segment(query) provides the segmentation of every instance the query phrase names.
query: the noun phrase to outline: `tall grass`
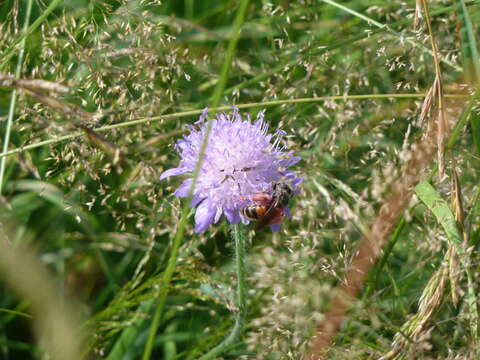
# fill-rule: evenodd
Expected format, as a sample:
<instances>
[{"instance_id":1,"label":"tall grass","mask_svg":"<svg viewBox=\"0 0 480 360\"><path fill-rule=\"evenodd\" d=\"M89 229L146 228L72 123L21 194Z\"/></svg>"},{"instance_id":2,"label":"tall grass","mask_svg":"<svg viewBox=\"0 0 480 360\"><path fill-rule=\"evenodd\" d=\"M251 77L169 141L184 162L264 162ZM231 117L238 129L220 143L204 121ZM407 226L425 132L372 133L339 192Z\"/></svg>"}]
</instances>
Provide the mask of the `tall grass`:
<instances>
[{"instance_id":1,"label":"tall grass","mask_svg":"<svg viewBox=\"0 0 480 360\"><path fill-rule=\"evenodd\" d=\"M0 316L0 359L32 359L58 355L54 344L79 344L71 335L83 331L81 349L65 356L74 358L143 359L196 359L207 353L210 358L298 359L305 355L332 312L343 312L324 347L312 358L347 359L409 358L428 359L475 359L478 355L478 193L479 139L478 40L480 17L480 1L431 2L405 3L324 0L295 2L233 1L59 1L13 0L0 3L0 105L2 237ZM179 180L159 181L159 175L178 162L172 145L209 105L212 111L227 111L233 105L252 115L264 108L273 133L278 127L288 132L284 143L304 160L295 168L305 180L292 202L292 219L284 221L281 233L248 231L245 269L249 286L243 329L220 351L208 352L228 338L238 313L235 247L225 220L201 234L194 234L191 208L172 194ZM408 184L402 204L370 261L352 296L339 300L336 289L351 285L349 276L364 242L400 182ZM439 134L429 151L439 152L411 178L416 156L425 142L425 137L440 126ZM60 322L65 336L41 330L57 319L47 304L69 313L76 323ZM41 292L27 279L37 271L47 291Z\"/></svg>"}]
</instances>

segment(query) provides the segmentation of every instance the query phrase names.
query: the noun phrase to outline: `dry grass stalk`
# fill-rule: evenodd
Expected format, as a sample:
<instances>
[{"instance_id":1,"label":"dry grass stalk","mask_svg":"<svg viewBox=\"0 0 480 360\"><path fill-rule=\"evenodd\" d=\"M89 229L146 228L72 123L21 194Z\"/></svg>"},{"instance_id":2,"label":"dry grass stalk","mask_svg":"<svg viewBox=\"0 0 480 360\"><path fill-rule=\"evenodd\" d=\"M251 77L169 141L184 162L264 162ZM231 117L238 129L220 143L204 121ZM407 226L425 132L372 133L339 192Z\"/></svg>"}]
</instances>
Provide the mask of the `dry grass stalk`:
<instances>
[{"instance_id":1,"label":"dry grass stalk","mask_svg":"<svg viewBox=\"0 0 480 360\"><path fill-rule=\"evenodd\" d=\"M458 228L461 234L466 238L466 234L464 231L465 214L463 204L461 189L457 172L453 166L453 176L451 198L451 206L456 219ZM449 277L452 300L453 304L457 304L459 300L457 288L459 288L458 284L461 271L458 255L452 243L450 244L448 250Z\"/></svg>"},{"instance_id":2,"label":"dry grass stalk","mask_svg":"<svg viewBox=\"0 0 480 360\"><path fill-rule=\"evenodd\" d=\"M27 89L48 91L65 94L69 92L69 88L63 85L57 83L44 80L34 79L17 79L12 75L0 73L0 86L27 88Z\"/></svg>"},{"instance_id":3,"label":"dry grass stalk","mask_svg":"<svg viewBox=\"0 0 480 360\"><path fill-rule=\"evenodd\" d=\"M2 278L9 287L28 303L29 311L32 315L32 323L36 331L37 338L47 352L43 358L47 358L55 360L77 360L82 358L81 344L83 336L77 330L74 320L71 315L75 313L59 294L50 278L50 275L43 264L38 260L39 256L29 249L19 246L13 246L4 232L5 224L1 223L0 236L0 271Z\"/></svg>"},{"instance_id":4,"label":"dry grass stalk","mask_svg":"<svg viewBox=\"0 0 480 360\"><path fill-rule=\"evenodd\" d=\"M451 293L452 304L457 304L459 300L458 295L458 283L461 272L458 255L453 244L451 242L445 255L443 263L440 269L438 269L430 279L425 288L420 299L418 312L403 325L400 331L395 334L391 350L379 360L390 360L399 358L404 355L410 344L417 344L428 330L427 325L441 305L445 295L446 286L449 282ZM463 228L464 215L461 192L457 173L454 168L453 174L451 204L460 232Z\"/></svg>"},{"instance_id":5,"label":"dry grass stalk","mask_svg":"<svg viewBox=\"0 0 480 360\"><path fill-rule=\"evenodd\" d=\"M446 130L446 113L442 80L442 76L440 68L440 63L439 54L432 28L428 8L427 0L421 0L422 7L425 14L425 21L427 26L432 48L435 72L435 80L433 85L437 106L437 120L438 124L437 141L437 150L438 156L439 176L441 180L444 177L445 173L444 151L446 138L445 134Z\"/></svg>"},{"instance_id":6,"label":"dry grass stalk","mask_svg":"<svg viewBox=\"0 0 480 360\"><path fill-rule=\"evenodd\" d=\"M463 204L462 193L459 180L457 171L454 166L453 171L453 177L451 197L451 202L454 215L457 222L458 230L459 228L460 233L464 233L464 229L465 213Z\"/></svg>"},{"instance_id":7,"label":"dry grass stalk","mask_svg":"<svg viewBox=\"0 0 480 360\"><path fill-rule=\"evenodd\" d=\"M59 100L52 96L48 95L45 91L56 93L68 93L69 89L62 85L42 80L35 80L15 79L8 75L0 75L0 84L4 86L16 87L23 90L26 94L57 110L70 117L76 126L84 132L86 137L92 145L100 149L112 158L112 163L115 165L125 161L126 159L119 147L84 124L94 122L99 115L87 112L77 106L71 105Z\"/></svg>"},{"instance_id":8,"label":"dry grass stalk","mask_svg":"<svg viewBox=\"0 0 480 360\"><path fill-rule=\"evenodd\" d=\"M446 252L444 264L433 274L422 293L419 303L419 308L417 313L413 316L402 326L401 330L395 334L391 350L378 360L390 360L398 358L405 355L405 350L410 344L414 344L419 342L424 334L429 331L427 325L441 305L444 298L446 287L448 283L449 273L449 268L447 264L451 252Z\"/></svg>"},{"instance_id":9,"label":"dry grass stalk","mask_svg":"<svg viewBox=\"0 0 480 360\"><path fill-rule=\"evenodd\" d=\"M414 21L413 26L415 30L418 28L420 21L421 17L422 1L423 0L417 0L415 1L416 3L414 17Z\"/></svg>"},{"instance_id":10,"label":"dry grass stalk","mask_svg":"<svg viewBox=\"0 0 480 360\"><path fill-rule=\"evenodd\" d=\"M412 146L410 158L402 169L400 178L392 184L390 197L384 201L371 228L371 232L363 237L360 243L358 251L345 276L345 280L337 289L330 308L326 314L323 322L312 339L309 351L306 356L307 359L314 360L326 359L325 355L332 343L335 335L346 317L346 313L351 303L362 287L365 279L381 252L382 247L390 235L398 219L405 210L412 197L412 189L421 179L424 172L431 164L437 148L438 124L437 118L433 115L423 137ZM432 107L431 96L426 97L422 112L429 113L428 105ZM426 301L425 309L435 308L436 302L432 300L428 306L430 301ZM450 127L447 123L447 129L442 129L443 136L447 137L450 131ZM437 275L437 283L443 284L444 280L442 276ZM434 298L438 297L436 292ZM421 320L420 325L425 322Z\"/></svg>"}]
</instances>

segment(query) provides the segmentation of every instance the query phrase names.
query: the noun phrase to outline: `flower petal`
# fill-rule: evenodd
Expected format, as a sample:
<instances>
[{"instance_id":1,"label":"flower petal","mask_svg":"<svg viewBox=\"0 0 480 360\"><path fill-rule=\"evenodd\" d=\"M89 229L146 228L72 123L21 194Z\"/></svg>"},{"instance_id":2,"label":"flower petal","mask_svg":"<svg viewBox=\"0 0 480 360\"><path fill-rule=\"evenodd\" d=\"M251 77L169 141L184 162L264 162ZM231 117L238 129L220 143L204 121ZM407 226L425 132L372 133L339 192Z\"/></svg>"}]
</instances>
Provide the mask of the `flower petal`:
<instances>
[{"instance_id":1,"label":"flower petal","mask_svg":"<svg viewBox=\"0 0 480 360\"><path fill-rule=\"evenodd\" d=\"M208 107L205 107L201 115L200 114L199 120L195 122L196 125L204 123L208 118Z\"/></svg>"},{"instance_id":2,"label":"flower petal","mask_svg":"<svg viewBox=\"0 0 480 360\"><path fill-rule=\"evenodd\" d=\"M281 227L281 225L279 224L272 224L274 225L270 225L270 227L273 233L274 232L279 232Z\"/></svg>"},{"instance_id":3,"label":"flower petal","mask_svg":"<svg viewBox=\"0 0 480 360\"><path fill-rule=\"evenodd\" d=\"M214 219L214 221L212 222L216 223L218 222L221 216L223 211L221 207L217 207Z\"/></svg>"},{"instance_id":4,"label":"flower petal","mask_svg":"<svg viewBox=\"0 0 480 360\"><path fill-rule=\"evenodd\" d=\"M224 209L224 212L229 222L234 225L239 223L240 221L240 215L238 209L237 209L227 208L229 209Z\"/></svg>"},{"instance_id":5,"label":"flower petal","mask_svg":"<svg viewBox=\"0 0 480 360\"><path fill-rule=\"evenodd\" d=\"M215 207L212 207L209 201L205 200L198 207L195 214L195 232L199 233L205 231L213 222L216 211Z\"/></svg>"},{"instance_id":6,"label":"flower petal","mask_svg":"<svg viewBox=\"0 0 480 360\"><path fill-rule=\"evenodd\" d=\"M202 201L207 198L205 196L201 196L197 194L197 195L194 194L191 202L190 207L194 207L196 206Z\"/></svg>"},{"instance_id":7,"label":"flower petal","mask_svg":"<svg viewBox=\"0 0 480 360\"><path fill-rule=\"evenodd\" d=\"M160 175L160 180L162 180L168 177L172 176L176 176L188 172L188 170L184 168L173 168L168 170L167 170Z\"/></svg>"},{"instance_id":8,"label":"flower petal","mask_svg":"<svg viewBox=\"0 0 480 360\"><path fill-rule=\"evenodd\" d=\"M264 118L264 110L258 113L257 120L253 122L250 116L241 114L237 107L230 112L217 114L211 121L211 132L205 156L190 206L197 207L195 217L195 232L203 232L211 225L221 220L224 213L230 224L249 223L240 213L240 209L252 203L267 206L271 203L271 195L267 198L263 193L272 194L272 183L284 181L291 186L295 194L299 193L299 185L303 180L293 171L288 168L300 161L300 157L294 155L282 141L285 131L279 130L273 134L268 132L268 124ZM187 126L189 133L177 141L175 148L181 159L176 168L170 169L161 174L160 179L184 174L181 184L175 191L175 195L186 198L191 186L191 174L196 165L207 128L208 109L205 109L196 124ZM276 209L276 215L269 220L268 226L282 222L289 209ZM274 232L279 230L279 225L271 227Z\"/></svg>"},{"instance_id":9,"label":"flower petal","mask_svg":"<svg viewBox=\"0 0 480 360\"><path fill-rule=\"evenodd\" d=\"M300 193L300 189L298 187L300 184L304 182L304 178L302 177L296 177L292 179L291 185L294 189L294 193L298 195Z\"/></svg>"},{"instance_id":10,"label":"flower petal","mask_svg":"<svg viewBox=\"0 0 480 360\"><path fill-rule=\"evenodd\" d=\"M183 197L187 197L189 192L189 191L192 181L191 179L188 179L184 181L174 193L176 196Z\"/></svg>"},{"instance_id":11,"label":"flower petal","mask_svg":"<svg viewBox=\"0 0 480 360\"><path fill-rule=\"evenodd\" d=\"M302 160L302 158L298 156L293 156L289 159L288 166L291 166L297 163Z\"/></svg>"}]
</instances>

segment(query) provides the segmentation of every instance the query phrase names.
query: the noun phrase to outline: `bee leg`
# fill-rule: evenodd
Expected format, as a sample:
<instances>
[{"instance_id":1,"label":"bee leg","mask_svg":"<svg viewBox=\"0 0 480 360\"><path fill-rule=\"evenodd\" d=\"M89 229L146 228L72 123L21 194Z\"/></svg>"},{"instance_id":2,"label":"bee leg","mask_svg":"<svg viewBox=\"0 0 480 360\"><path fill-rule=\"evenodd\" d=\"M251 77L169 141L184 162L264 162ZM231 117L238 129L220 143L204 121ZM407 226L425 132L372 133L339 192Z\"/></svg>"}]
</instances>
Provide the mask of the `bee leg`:
<instances>
[{"instance_id":1,"label":"bee leg","mask_svg":"<svg viewBox=\"0 0 480 360\"><path fill-rule=\"evenodd\" d=\"M269 225L278 224L282 222L283 220L284 214L283 209L274 209L277 210L275 214L271 219L269 222Z\"/></svg>"}]
</instances>

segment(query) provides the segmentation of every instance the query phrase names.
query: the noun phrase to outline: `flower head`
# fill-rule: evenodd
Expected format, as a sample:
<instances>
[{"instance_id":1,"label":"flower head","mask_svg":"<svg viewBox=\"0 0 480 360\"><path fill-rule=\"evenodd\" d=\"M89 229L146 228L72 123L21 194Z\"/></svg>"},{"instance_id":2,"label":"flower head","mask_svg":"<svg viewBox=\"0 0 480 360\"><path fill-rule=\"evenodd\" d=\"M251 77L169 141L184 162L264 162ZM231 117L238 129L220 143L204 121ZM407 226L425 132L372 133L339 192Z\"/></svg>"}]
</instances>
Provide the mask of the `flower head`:
<instances>
[{"instance_id":1,"label":"flower head","mask_svg":"<svg viewBox=\"0 0 480 360\"><path fill-rule=\"evenodd\" d=\"M191 206L197 206L195 217L195 232L203 232L212 224L218 222L223 213L231 224L237 224L242 220L247 223L249 221L241 216L240 210L246 206L254 204L253 195L261 193L271 194L274 183L285 182L295 191L302 180L287 168L301 160L279 143L285 132L279 130L274 134L267 133L268 125L264 120L264 110L258 113L256 121L252 122L248 115L244 120L236 107L231 114L219 113L213 122L204 159L194 191ZM188 125L190 133L177 141L175 147L181 158L179 166L166 171L161 175L160 179L183 174L189 175L175 192L176 196L187 197L192 183L192 175L198 160L203 139L207 129L208 113L206 109L194 126ZM278 230L279 224L271 226L273 231Z\"/></svg>"}]
</instances>

